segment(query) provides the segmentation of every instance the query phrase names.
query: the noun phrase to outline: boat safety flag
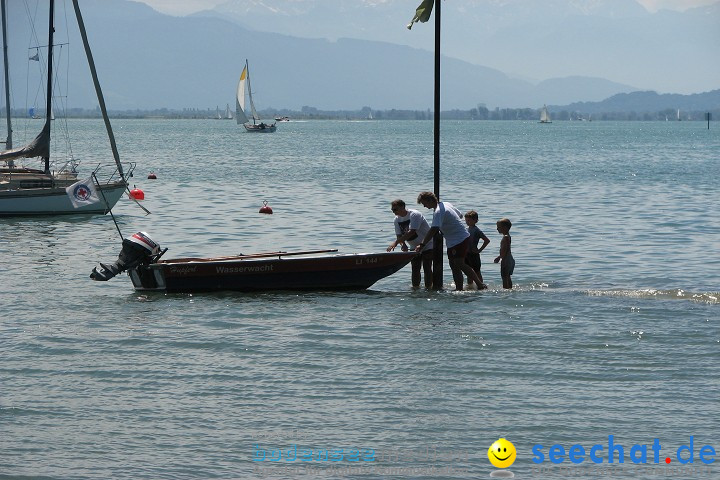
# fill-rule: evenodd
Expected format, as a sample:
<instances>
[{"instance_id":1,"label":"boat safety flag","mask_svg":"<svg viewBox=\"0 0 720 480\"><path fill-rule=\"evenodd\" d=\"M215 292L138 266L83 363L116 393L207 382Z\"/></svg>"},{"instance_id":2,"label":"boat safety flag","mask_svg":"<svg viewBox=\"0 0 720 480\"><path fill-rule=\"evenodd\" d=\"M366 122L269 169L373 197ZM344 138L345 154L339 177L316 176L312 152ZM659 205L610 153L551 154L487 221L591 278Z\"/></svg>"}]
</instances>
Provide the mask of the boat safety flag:
<instances>
[{"instance_id":1,"label":"boat safety flag","mask_svg":"<svg viewBox=\"0 0 720 480\"><path fill-rule=\"evenodd\" d=\"M66 188L66 192L75 209L85 206L92 205L100 203L100 199L98 195L97 188L93 181L92 177L88 177L87 179L74 183Z\"/></svg>"}]
</instances>

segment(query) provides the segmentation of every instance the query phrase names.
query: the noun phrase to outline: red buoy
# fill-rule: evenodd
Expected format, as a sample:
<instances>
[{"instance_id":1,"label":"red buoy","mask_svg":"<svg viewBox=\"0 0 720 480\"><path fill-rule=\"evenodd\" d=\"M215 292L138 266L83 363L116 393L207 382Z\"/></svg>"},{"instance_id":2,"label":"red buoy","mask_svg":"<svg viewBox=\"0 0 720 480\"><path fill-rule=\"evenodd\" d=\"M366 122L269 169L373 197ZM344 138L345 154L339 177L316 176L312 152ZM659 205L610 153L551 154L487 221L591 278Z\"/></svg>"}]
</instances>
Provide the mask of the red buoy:
<instances>
[{"instance_id":1,"label":"red buoy","mask_svg":"<svg viewBox=\"0 0 720 480\"><path fill-rule=\"evenodd\" d=\"M157 179L156 173L155 175L152 171L148 176L147 178L150 179Z\"/></svg>"},{"instance_id":2,"label":"red buoy","mask_svg":"<svg viewBox=\"0 0 720 480\"><path fill-rule=\"evenodd\" d=\"M129 198L137 200L144 200L145 196L143 191L135 186L134 185L134 189L130 190L129 194Z\"/></svg>"},{"instance_id":3,"label":"red buoy","mask_svg":"<svg viewBox=\"0 0 720 480\"><path fill-rule=\"evenodd\" d=\"M271 207L269 206L267 201L263 201L263 206L260 208L259 213L266 214L273 214L273 211Z\"/></svg>"}]
</instances>

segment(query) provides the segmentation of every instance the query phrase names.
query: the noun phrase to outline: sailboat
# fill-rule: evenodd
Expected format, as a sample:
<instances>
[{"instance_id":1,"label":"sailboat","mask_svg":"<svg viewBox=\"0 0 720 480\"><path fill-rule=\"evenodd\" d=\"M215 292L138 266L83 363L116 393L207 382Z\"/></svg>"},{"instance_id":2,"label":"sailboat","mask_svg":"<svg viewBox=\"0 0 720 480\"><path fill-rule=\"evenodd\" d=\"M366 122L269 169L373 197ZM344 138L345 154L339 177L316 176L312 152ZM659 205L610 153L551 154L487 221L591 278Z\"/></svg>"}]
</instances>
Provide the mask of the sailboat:
<instances>
[{"instance_id":1,"label":"sailboat","mask_svg":"<svg viewBox=\"0 0 720 480\"><path fill-rule=\"evenodd\" d=\"M224 114L221 114L221 111L219 110L219 106L216 106L216 113L214 118L218 120L224 120L233 119L233 116L230 109L229 104L226 104L226 108Z\"/></svg>"},{"instance_id":2,"label":"sailboat","mask_svg":"<svg viewBox=\"0 0 720 480\"><path fill-rule=\"evenodd\" d=\"M247 132L270 133L276 131L276 123L268 124L262 122L257 112L253 100L247 59L246 63L241 73L237 88L236 103L236 118L237 124L242 124ZM247 84L247 97L248 95L251 111L251 119L247 118L245 104L245 94Z\"/></svg>"},{"instance_id":3,"label":"sailboat","mask_svg":"<svg viewBox=\"0 0 720 480\"><path fill-rule=\"evenodd\" d=\"M552 123L552 122L546 106L545 104L541 110L539 123Z\"/></svg>"},{"instance_id":4,"label":"sailboat","mask_svg":"<svg viewBox=\"0 0 720 480\"><path fill-rule=\"evenodd\" d=\"M53 117L53 47L55 0L49 0L49 20L47 53L46 104L44 125L35 138L26 145L13 148L9 77L6 6L6 0L0 0L2 19L7 128L8 134L4 150L0 152L0 185L0 216L53 215L87 213L107 213L117 202L127 188L126 178L132 174L135 165L131 163L126 173L120 161L101 90L98 81L81 14L76 0L72 1L96 91L115 161L111 168L105 165L97 165L92 172L87 174L86 180L77 181L76 160L71 160L72 169L68 170L64 167L55 172L51 171L51 129ZM20 167L16 162L37 157L44 165L43 169Z\"/></svg>"}]
</instances>

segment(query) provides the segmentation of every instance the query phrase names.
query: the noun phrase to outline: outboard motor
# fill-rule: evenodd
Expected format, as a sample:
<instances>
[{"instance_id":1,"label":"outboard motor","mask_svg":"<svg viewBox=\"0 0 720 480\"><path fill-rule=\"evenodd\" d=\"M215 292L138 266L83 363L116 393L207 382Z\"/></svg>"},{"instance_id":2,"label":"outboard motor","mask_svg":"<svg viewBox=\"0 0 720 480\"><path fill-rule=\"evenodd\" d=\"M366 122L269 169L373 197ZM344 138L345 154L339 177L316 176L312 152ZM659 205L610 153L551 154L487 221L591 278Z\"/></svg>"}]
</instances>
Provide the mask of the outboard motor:
<instances>
[{"instance_id":1,"label":"outboard motor","mask_svg":"<svg viewBox=\"0 0 720 480\"><path fill-rule=\"evenodd\" d=\"M144 232L138 232L124 239L122 243L122 249L118 257L117 261L112 264L108 265L100 263L100 268L93 268L90 278L97 281L107 281L120 273L143 264L148 264L160 257L160 246L155 242Z\"/></svg>"}]
</instances>

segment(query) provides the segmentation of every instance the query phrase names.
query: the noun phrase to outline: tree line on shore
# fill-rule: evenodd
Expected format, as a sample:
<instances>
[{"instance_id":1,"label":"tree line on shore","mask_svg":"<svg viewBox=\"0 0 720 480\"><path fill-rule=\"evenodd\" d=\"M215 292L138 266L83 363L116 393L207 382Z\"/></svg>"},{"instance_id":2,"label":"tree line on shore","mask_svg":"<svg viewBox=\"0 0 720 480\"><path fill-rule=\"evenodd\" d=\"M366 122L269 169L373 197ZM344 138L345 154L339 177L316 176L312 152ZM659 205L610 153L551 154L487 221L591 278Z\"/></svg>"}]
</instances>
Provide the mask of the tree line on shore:
<instances>
[{"instance_id":1,"label":"tree line on shore","mask_svg":"<svg viewBox=\"0 0 720 480\"><path fill-rule=\"evenodd\" d=\"M259 112L262 118L267 119L284 116L300 120L433 120L433 113L430 109L424 110L398 109L374 110L367 106L357 110L321 110L314 107L304 106L299 111L287 109L268 109ZM720 109L712 109L700 111L680 111L670 108L649 112L624 111L593 113L565 110L549 111L552 121L708 121L707 114L711 114L711 120L720 120ZM521 108L497 108L490 110L482 105L468 110L457 109L441 111L441 120L512 120L535 121L539 119L541 109ZM181 109L160 108L145 110L109 110L110 118L142 119L147 118L184 119L217 119L216 109L185 108ZM67 118L100 118L99 108L93 109L71 108L66 113ZM16 118L29 115L23 110L13 108L11 115ZM44 109L37 109L34 113L36 118L44 118ZM4 105L1 111L0 118L4 118Z\"/></svg>"}]
</instances>

